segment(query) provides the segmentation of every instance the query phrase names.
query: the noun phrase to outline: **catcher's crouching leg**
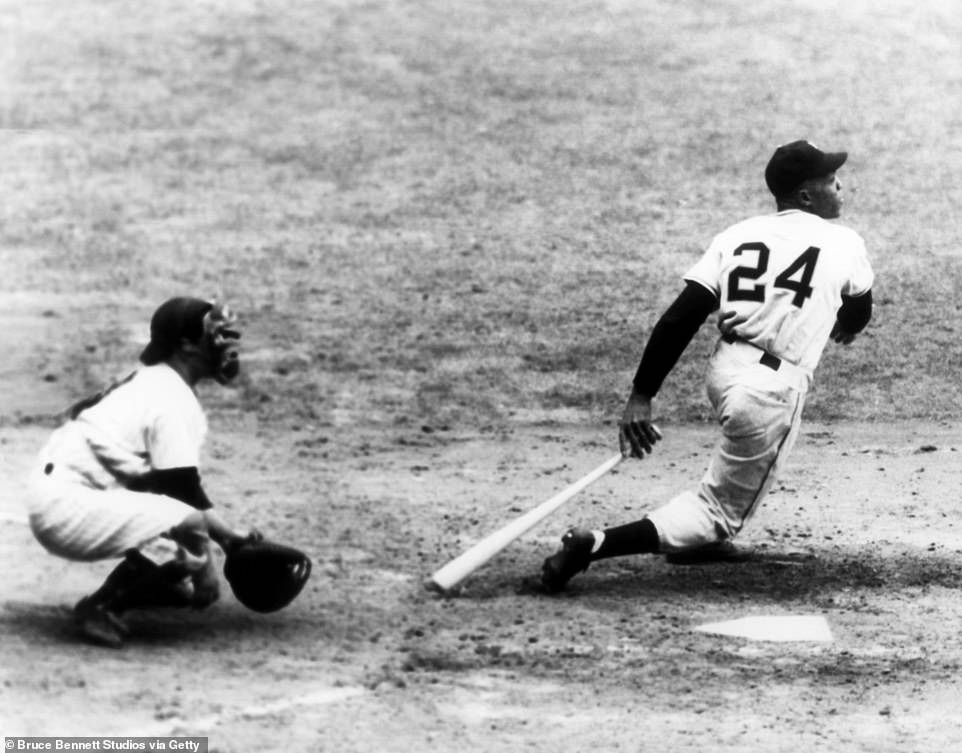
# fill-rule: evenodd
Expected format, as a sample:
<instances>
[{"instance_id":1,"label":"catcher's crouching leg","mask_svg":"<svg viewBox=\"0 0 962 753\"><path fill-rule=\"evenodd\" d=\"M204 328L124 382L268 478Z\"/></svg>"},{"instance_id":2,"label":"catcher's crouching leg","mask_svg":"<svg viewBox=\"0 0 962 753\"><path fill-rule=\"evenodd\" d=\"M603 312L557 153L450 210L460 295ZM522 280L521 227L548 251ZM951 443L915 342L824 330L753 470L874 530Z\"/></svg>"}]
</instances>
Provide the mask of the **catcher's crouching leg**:
<instances>
[{"instance_id":1,"label":"catcher's crouching leg","mask_svg":"<svg viewBox=\"0 0 962 753\"><path fill-rule=\"evenodd\" d=\"M122 618L123 613L131 609L141 607L194 606L194 594L189 575L186 575L182 564L176 561L158 565L136 550L129 550L123 559L107 577L102 585L92 594L81 599L73 609L74 621L81 635L87 640L93 643L114 648L120 648L131 631Z\"/></svg>"},{"instance_id":2,"label":"catcher's crouching leg","mask_svg":"<svg viewBox=\"0 0 962 753\"><path fill-rule=\"evenodd\" d=\"M185 607L203 608L216 601L216 592L211 599L208 592L203 595L194 587L193 574L201 567L208 566L206 562L186 561L180 558L160 565L156 564L136 550L131 550L119 568L124 567L127 574L136 574L114 590L103 603L106 609L117 614L138 608Z\"/></svg>"}]
</instances>

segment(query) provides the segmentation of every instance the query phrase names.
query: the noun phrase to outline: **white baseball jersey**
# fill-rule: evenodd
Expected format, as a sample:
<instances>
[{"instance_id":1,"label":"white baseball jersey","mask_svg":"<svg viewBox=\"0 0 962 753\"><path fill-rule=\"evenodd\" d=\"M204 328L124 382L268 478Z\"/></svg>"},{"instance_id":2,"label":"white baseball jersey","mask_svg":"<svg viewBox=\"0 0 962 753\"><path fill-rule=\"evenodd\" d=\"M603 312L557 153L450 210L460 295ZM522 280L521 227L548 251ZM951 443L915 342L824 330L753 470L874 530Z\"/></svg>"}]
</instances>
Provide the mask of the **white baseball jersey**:
<instances>
[{"instance_id":1,"label":"white baseball jersey","mask_svg":"<svg viewBox=\"0 0 962 753\"><path fill-rule=\"evenodd\" d=\"M55 431L41 452L31 478L29 508L31 525L38 540L51 552L71 559L92 560L121 555L130 548L141 548L183 521L194 509L181 501L161 495L130 491L126 487L130 480L154 470L198 466L208 424L195 393L173 369L162 363L143 367L108 391L101 400ZM171 554L169 545L153 559Z\"/></svg>"},{"instance_id":2,"label":"white baseball jersey","mask_svg":"<svg viewBox=\"0 0 962 753\"><path fill-rule=\"evenodd\" d=\"M718 296L721 316L732 313L744 320L733 331L738 337L777 357L811 372L815 369L834 325L843 296L858 296L871 289L874 278L863 240L855 231L800 210L787 210L744 220L728 228L716 236L702 257L684 277L709 289Z\"/></svg>"},{"instance_id":3,"label":"white baseball jersey","mask_svg":"<svg viewBox=\"0 0 962 753\"><path fill-rule=\"evenodd\" d=\"M65 470L76 474L79 480L94 488L105 489L125 486L123 480L141 476L152 470L199 466L201 448L207 431L206 419L195 393L173 369L164 363L143 367L112 389L96 404L82 411L78 417L56 431L48 444L46 455L49 461Z\"/></svg>"}]
</instances>

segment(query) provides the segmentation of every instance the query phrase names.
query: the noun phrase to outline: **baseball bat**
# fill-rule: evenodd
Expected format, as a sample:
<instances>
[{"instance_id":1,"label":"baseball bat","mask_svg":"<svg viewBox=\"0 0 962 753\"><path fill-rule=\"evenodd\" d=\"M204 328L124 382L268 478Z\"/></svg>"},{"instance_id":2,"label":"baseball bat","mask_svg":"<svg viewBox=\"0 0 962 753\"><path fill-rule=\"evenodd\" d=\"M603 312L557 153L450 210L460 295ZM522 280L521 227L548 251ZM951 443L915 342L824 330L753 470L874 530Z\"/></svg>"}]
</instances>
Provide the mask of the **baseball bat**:
<instances>
[{"instance_id":1,"label":"baseball bat","mask_svg":"<svg viewBox=\"0 0 962 753\"><path fill-rule=\"evenodd\" d=\"M489 535L439 569L432 575L428 585L434 589L443 592L451 589L466 577L491 559L511 543L563 505L581 491L613 469L626 457L620 453L607 460L592 471L557 494L523 514Z\"/></svg>"}]
</instances>

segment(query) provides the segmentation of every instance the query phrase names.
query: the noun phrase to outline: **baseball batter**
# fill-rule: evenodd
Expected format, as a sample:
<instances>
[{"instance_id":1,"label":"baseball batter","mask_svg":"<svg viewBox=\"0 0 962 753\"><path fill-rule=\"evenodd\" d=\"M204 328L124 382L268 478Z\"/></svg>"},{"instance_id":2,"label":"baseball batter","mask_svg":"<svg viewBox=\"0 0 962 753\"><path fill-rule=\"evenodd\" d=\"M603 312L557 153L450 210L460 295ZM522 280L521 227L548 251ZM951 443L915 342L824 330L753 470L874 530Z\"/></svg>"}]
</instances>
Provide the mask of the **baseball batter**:
<instances>
[{"instance_id":1,"label":"baseball batter","mask_svg":"<svg viewBox=\"0 0 962 753\"><path fill-rule=\"evenodd\" d=\"M717 234L699 261L684 276L685 288L652 329L618 428L622 453L642 459L661 437L652 420L652 399L700 326L717 309L720 335L709 361L706 389L723 436L697 489L681 493L640 520L605 530L570 529L562 538L562 549L544 561L541 583L550 591L557 591L595 559L642 553L665 553L673 563L744 560L749 554L732 543L770 488L797 436L804 401L814 370L829 339L847 346L871 319L873 274L862 238L851 229L829 222L841 216L842 186L835 173L847 159L846 152L826 153L805 140L779 146L766 166L765 180L776 201L777 212L744 220Z\"/></svg>"},{"instance_id":2,"label":"baseball batter","mask_svg":"<svg viewBox=\"0 0 962 753\"><path fill-rule=\"evenodd\" d=\"M239 372L236 343L240 336L228 307L194 298L177 297L164 302L151 319L151 340L139 358L143 365L123 380L70 408L67 421L53 433L37 460L30 479L29 512L32 532L49 552L71 560L90 561L122 557L122 561L95 593L79 601L73 613L82 636L96 644L120 647L128 632L121 615L131 608L153 606L207 606L219 597L219 584L211 549L211 539L226 550L260 534L235 532L214 511L202 487L198 467L208 423L193 387L207 377L225 384Z\"/></svg>"}]
</instances>

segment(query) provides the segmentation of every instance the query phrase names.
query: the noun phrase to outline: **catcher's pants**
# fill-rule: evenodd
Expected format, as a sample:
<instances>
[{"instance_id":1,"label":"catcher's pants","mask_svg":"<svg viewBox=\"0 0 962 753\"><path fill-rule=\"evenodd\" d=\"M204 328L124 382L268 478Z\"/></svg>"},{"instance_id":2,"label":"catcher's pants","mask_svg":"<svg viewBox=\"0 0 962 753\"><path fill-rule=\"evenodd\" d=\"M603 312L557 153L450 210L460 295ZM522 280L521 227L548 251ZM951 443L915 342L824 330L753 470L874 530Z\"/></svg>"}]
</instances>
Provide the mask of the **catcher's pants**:
<instances>
[{"instance_id":1,"label":"catcher's pants","mask_svg":"<svg viewBox=\"0 0 962 753\"><path fill-rule=\"evenodd\" d=\"M747 342L719 340L710 359L706 390L723 435L697 490L682 493L648 515L658 531L661 551L679 551L732 538L738 533L767 493L797 438L805 395L811 380L810 373L782 360L773 370L775 360Z\"/></svg>"},{"instance_id":2,"label":"catcher's pants","mask_svg":"<svg viewBox=\"0 0 962 753\"><path fill-rule=\"evenodd\" d=\"M196 511L187 504L166 496L132 491L122 488L104 490L92 488L81 483L75 475L62 469L42 455L30 476L28 502L30 525L36 539L51 553L70 560L89 561L122 557L129 549L136 549L157 565L188 558L181 546L167 536L168 532Z\"/></svg>"}]
</instances>

